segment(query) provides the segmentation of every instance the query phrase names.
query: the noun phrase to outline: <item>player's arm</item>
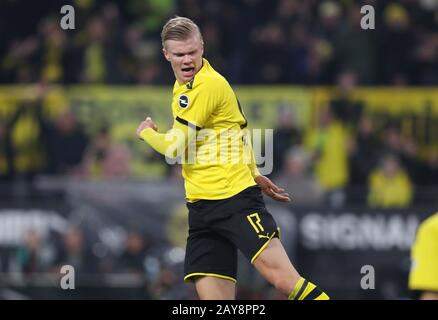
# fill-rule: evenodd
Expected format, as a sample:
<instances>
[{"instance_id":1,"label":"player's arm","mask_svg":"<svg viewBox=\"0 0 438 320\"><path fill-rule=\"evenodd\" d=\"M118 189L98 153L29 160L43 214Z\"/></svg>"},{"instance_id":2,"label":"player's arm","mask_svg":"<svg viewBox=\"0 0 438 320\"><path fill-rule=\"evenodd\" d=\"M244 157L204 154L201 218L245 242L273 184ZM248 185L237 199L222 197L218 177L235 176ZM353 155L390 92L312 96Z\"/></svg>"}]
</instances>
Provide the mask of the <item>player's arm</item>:
<instances>
[{"instance_id":1,"label":"player's arm","mask_svg":"<svg viewBox=\"0 0 438 320\"><path fill-rule=\"evenodd\" d=\"M428 291L424 291L420 296L420 300L438 300L438 292Z\"/></svg>"},{"instance_id":2,"label":"player's arm","mask_svg":"<svg viewBox=\"0 0 438 320\"><path fill-rule=\"evenodd\" d=\"M190 125L185 125L177 121L175 121L172 128L167 133L158 133L157 128L151 119L148 117L141 123L137 129L137 133L138 137L147 143L158 152L170 158L174 158L183 154L187 147L189 142L196 136L196 129L191 127Z\"/></svg>"},{"instance_id":3,"label":"player's arm","mask_svg":"<svg viewBox=\"0 0 438 320\"><path fill-rule=\"evenodd\" d=\"M288 193L286 193L284 189L279 187L271 181L268 177L261 175L259 175L254 179L255 181L265 194L272 198L273 199L280 202L291 202L290 197Z\"/></svg>"},{"instance_id":4,"label":"player's arm","mask_svg":"<svg viewBox=\"0 0 438 320\"><path fill-rule=\"evenodd\" d=\"M261 175L257 167L254 154L250 140L252 139L246 139L247 146L249 154L250 161L248 164L252 176L255 182L257 183L264 193L273 199L280 202L290 202L290 197L285 191L285 190L279 187L275 184L268 178L265 176Z\"/></svg>"},{"instance_id":5,"label":"player's arm","mask_svg":"<svg viewBox=\"0 0 438 320\"><path fill-rule=\"evenodd\" d=\"M249 154L249 161L248 166L251 172L251 174L254 180L255 179L261 175L257 167L253 150L252 145L250 139L245 139L247 146L247 151Z\"/></svg>"},{"instance_id":6,"label":"player's arm","mask_svg":"<svg viewBox=\"0 0 438 320\"><path fill-rule=\"evenodd\" d=\"M154 124L150 118L143 121L137 129L137 135L158 152L168 157L173 158L182 155L189 144L196 136L196 131L201 130L209 118L214 109L218 106L221 100L221 95L224 83L220 81L207 81L205 80L190 91L184 93L187 103L184 105L179 105L175 112L175 120L172 129L165 134L159 133L154 130ZM194 92L196 89L196 95Z\"/></svg>"}]
</instances>

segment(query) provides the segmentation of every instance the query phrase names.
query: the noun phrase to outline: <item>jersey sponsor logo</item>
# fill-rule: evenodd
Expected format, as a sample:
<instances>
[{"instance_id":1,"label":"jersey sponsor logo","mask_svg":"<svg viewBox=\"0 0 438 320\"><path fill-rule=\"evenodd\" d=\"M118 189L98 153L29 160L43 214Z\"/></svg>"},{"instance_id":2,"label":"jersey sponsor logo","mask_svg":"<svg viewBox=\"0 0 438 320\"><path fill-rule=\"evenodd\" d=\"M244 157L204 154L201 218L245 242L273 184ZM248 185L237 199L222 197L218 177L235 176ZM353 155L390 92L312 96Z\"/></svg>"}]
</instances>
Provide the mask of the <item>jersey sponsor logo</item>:
<instances>
[{"instance_id":1,"label":"jersey sponsor logo","mask_svg":"<svg viewBox=\"0 0 438 320\"><path fill-rule=\"evenodd\" d=\"M181 95L178 102L180 107L183 108L187 108L189 105L189 100L188 96L184 95Z\"/></svg>"}]
</instances>

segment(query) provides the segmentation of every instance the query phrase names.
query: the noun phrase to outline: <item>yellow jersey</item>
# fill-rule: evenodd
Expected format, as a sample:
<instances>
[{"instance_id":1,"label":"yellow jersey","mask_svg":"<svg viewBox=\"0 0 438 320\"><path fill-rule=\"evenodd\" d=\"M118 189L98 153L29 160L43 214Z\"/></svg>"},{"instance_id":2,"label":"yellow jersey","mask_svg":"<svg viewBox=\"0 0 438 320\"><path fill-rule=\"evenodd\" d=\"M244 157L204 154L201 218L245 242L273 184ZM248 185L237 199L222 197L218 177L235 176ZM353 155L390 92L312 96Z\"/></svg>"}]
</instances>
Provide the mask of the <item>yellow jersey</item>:
<instances>
[{"instance_id":1,"label":"yellow jersey","mask_svg":"<svg viewBox=\"0 0 438 320\"><path fill-rule=\"evenodd\" d=\"M316 177L321 187L327 191L343 187L347 184L349 179L348 172L347 132L345 128L340 122L335 121L325 129L317 129L310 131L306 138L305 144L308 149L319 152L320 156L316 162L315 169Z\"/></svg>"},{"instance_id":2,"label":"yellow jersey","mask_svg":"<svg viewBox=\"0 0 438 320\"><path fill-rule=\"evenodd\" d=\"M255 184L254 178L259 174L254 162L250 144L246 139L244 131L247 125L247 121L234 92L226 79L213 69L207 60L203 58L203 66L191 81L180 85L176 80L173 90L172 110L174 119L173 129L183 126L190 128L196 133L196 137L191 141L196 158L190 159L190 151L184 155L182 165L182 174L185 181L186 198L190 202L203 199L214 200L226 199ZM171 140L149 128L143 130L140 135L147 142L156 150L167 155L164 149L164 140ZM244 161L246 152L250 152L253 160L250 165ZM183 148L187 150L190 142Z\"/></svg>"},{"instance_id":3,"label":"yellow jersey","mask_svg":"<svg viewBox=\"0 0 438 320\"><path fill-rule=\"evenodd\" d=\"M368 197L368 203L370 207L391 208L401 208L408 207L412 201L412 185L408 175L403 171L402 171L392 178L385 177L381 169L377 169L371 172L369 180L369 185L370 189Z\"/></svg>"},{"instance_id":4,"label":"yellow jersey","mask_svg":"<svg viewBox=\"0 0 438 320\"><path fill-rule=\"evenodd\" d=\"M412 265L409 277L409 287L411 290L432 291L438 292L438 213L436 213L423 222L418 229L416 239L412 247L411 254Z\"/></svg>"}]
</instances>

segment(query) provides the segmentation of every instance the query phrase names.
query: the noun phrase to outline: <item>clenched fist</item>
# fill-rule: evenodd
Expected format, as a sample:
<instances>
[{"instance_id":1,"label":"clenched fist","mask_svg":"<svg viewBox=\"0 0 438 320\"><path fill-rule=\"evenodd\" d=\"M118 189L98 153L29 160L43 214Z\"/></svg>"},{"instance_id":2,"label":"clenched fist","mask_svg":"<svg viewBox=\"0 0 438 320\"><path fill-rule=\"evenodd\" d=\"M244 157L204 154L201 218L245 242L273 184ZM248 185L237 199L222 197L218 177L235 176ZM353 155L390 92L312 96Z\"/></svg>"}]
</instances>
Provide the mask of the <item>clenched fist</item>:
<instances>
[{"instance_id":1,"label":"clenched fist","mask_svg":"<svg viewBox=\"0 0 438 320\"><path fill-rule=\"evenodd\" d=\"M140 135L141 131L142 131L147 128L153 128L156 132L158 128L157 127L150 117L146 117L146 119L145 120L141 122L136 131L138 137L141 138Z\"/></svg>"}]
</instances>

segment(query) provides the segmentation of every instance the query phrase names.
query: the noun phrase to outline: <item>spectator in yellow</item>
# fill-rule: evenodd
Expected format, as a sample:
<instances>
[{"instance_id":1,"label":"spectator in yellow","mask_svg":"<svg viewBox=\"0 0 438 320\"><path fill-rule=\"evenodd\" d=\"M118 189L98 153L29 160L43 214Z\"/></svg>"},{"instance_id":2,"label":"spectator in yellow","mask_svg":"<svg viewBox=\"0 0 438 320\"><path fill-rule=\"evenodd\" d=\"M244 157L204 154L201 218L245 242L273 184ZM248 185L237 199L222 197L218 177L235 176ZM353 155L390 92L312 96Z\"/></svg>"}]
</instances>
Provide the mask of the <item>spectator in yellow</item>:
<instances>
[{"instance_id":1,"label":"spectator in yellow","mask_svg":"<svg viewBox=\"0 0 438 320\"><path fill-rule=\"evenodd\" d=\"M386 155L382 160L380 166L371 172L369 179L369 185L368 204L370 207L391 208L402 208L407 207L411 204L412 198L412 185L409 177L402 167L401 167L398 159L392 155Z\"/></svg>"},{"instance_id":2,"label":"spectator in yellow","mask_svg":"<svg viewBox=\"0 0 438 320\"><path fill-rule=\"evenodd\" d=\"M347 130L341 122L334 118L329 109L323 109L319 115L319 120L318 127L310 131L306 138L306 146L312 157L315 162L315 174L317 181L324 192L328 202L333 206L337 206L342 205L344 196L344 188L349 181L348 170L348 146L349 142Z\"/></svg>"},{"instance_id":3,"label":"spectator in yellow","mask_svg":"<svg viewBox=\"0 0 438 320\"><path fill-rule=\"evenodd\" d=\"M409 289L414 291L419 299L426 300L438 300L438 212L433 215L421 223L418 229L415 242L412 247L411 254L412 263L409 278Z\"/></svg>"}]
</instances>

